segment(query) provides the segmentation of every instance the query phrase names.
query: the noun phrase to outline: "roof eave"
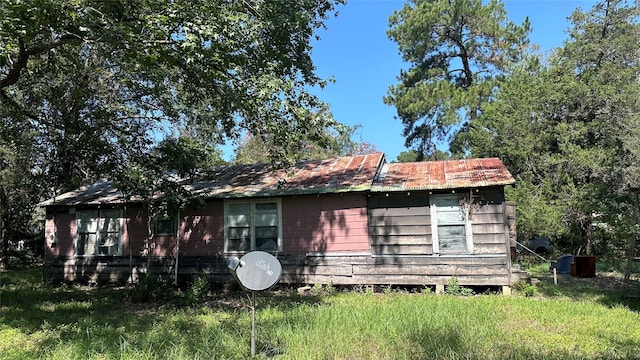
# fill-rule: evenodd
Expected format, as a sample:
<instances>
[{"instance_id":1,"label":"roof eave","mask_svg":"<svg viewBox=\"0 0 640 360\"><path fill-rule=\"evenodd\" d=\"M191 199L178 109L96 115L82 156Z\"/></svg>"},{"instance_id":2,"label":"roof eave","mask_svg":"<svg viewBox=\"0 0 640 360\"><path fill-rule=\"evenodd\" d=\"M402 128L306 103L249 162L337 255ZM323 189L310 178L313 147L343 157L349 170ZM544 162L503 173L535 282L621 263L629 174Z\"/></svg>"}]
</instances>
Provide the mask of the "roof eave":
<instances>
[{"instance_id":1,"label":"roof eave","mask_svg":"<svg viewBox=\"0 0 640 360\"><path fill-rule=\"evenodd\" d=\"M488 182L482 182L460 185L444 185L446 186L438 185L417 186L407 187L395 187L373 186L371 189L372 192L388 192L419 191L447 190L463 189L474 188L484 188L504 186L513 185L517 182L514 180L508 180L510 181Z\"/></svg>"}]
</instances>

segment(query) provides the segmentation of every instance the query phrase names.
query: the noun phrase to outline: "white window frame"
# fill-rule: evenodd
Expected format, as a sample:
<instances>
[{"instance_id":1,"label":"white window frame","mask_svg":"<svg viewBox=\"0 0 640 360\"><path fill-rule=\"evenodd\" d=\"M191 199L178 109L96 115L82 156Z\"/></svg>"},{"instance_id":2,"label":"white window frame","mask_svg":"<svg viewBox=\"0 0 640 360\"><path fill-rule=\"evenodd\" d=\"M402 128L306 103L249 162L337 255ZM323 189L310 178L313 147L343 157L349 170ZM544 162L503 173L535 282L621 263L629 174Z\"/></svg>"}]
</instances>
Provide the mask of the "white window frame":
<instances>
[{"instance_id":1,"label":"white window frame","mask_svg":"<svg viewBox=\"0 0 640 360\"><path fill-rule=\"evenodd\" d=\"M79 257L112 256L122 256L123 222L123 214L121 209L92 209L90 210L76 210L76 232L74 242L74 256ZM93 234L95 238L94 252L90 254L84 253L84 249L82 249L82 254L79 254L80 242L82 234ZM117 212L116 223L118 228L114 231L109 229L109 225L105 230L105 213ZM107 245L101 245L102 242L108 243L109 234L117 236L115 244ZM101 248L107 248L115 246L115 251L100 254ZM90 220L89 224L82 224L86 219ZM90 215L83 220L83 215Z\"/></svg>"},{"instance_id":2,"label":"white window frame","mask_svg":"<svg viewBox=\"0 0 640 360\"><path fill-rule=\"evenodd\" d=\"M255 200L229 200L225 201L224 210L224 249L225 253L244 253L256 250L261 250L256 248L256 204L266 204L275 203L277 208L277 250L269 249L262 250L267 252L282 251L283 247L283 241L282 212L281 199L257 199ZM229 228L231 225L232 221L229 208L232 205L246 205L250 206L250 212L248 220L247 218L249 230L249 248L245 250L241 250L229 249Z\"/></svg>"},{"instance_id":3,"label":"white window frame","mask_svg":"<svg viewBox=\"0 0 640 360\"><path fill-rule=\"evenodd\" d=\"M468 204L468 196L462 193L455 193L451 194L434 194L430 195L430 212L431 218L433 255L443 255L473 254L474 250L472 226L469 214L470 207ZM440 249L440 243L438 226L446 226L449 225L463 225L465 233L464 237L465 245L463 250L451 251ZM451 222L440 225L438 223L438 200L453 201L459 203L460 210L463 220L459 222Z\"/></svg>"}]
</instances>

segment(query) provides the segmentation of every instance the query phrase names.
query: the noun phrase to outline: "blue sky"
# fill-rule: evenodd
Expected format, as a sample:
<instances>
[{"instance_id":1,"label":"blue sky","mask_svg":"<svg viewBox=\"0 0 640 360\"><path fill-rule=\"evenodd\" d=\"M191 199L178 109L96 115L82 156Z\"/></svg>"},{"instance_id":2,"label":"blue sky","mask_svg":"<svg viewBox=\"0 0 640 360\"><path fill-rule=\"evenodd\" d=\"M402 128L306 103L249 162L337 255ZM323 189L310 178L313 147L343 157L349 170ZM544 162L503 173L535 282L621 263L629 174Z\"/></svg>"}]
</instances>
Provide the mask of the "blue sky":
<instances>
[{"instance_id":1,"label":"blue sky","mask_svg":"<svg viewBox=\"0 0 640 360\"><path fill-rule=\"evenodd\" d=\"M328 103L335 118L342 123L349 125L361 125L357 139L371 143L377 146L379 150L385 153L388 161L394 160L400 152L405 151L402 122L394 118L396 108L384 104L382 100L390 86L397 84L397 77L401 69L408 66L402 62L396 44L387 38L388 20L393 11L402 8L405 2L400 0L348 0L348 4L338 7L339 15L326 21L328 29L318 31L321 40L314 42L312 55L317 73L322 78L334 77L335 81L324 89L314 91L324 101ZM539 45L542 50L547 50L561 46L566 37L566 31L569 25L566 19L577 7L587 11L595 4L596 0L505 0L505 8L510 19L519 24L528 16L532 27L531 42Z\"/></svg>"}]
</instances>

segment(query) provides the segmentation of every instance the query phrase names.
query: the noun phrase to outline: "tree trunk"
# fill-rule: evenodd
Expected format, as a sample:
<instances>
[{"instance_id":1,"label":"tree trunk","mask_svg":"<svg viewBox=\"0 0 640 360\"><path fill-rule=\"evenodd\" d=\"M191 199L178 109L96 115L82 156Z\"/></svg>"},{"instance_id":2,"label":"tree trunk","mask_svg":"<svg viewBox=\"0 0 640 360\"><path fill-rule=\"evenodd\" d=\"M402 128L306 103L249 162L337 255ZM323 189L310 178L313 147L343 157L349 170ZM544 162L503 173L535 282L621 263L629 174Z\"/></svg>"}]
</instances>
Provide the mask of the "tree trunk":
<instances>
[{"instance_id":1,"label":"tree trunk","mask_svg":"<svg viewBox=\"0 0 640 360\"><path fill-rule=\"evenodd\" d=\"M585 241L585 255L593 255L593 228L592 223L593 221L592 216L587 216L583 223L581 227L582 231Z\"/></svg>"},{"instance_id":2,"label":"tree trunk","mask_svg":"<svg viewBox=\"0 0 640 360\"><path fill-rule=\"evenodd\" d=\"M2 269L8 269L9 264L8 263L9 258L8 249L8 238L4 235L6 235L4 219L5 209L4 211L6 201L5 200L5 194L4 189L0 186L0 254L1 252L0 267Z\"/></svg>"},{"instance_id":3,"label":"tree trunk","mask_svg":"<svg viewBox=\"0 0 640 360\"><path fill-rule=\"evenodd\" d=\"M147 208L147 238L146 245L147 267L147 275L151 274L151 259L155 248L154 244L155 240L154 222L155 212L155 207L150 199Z\"/></svg>"}]
</instances>

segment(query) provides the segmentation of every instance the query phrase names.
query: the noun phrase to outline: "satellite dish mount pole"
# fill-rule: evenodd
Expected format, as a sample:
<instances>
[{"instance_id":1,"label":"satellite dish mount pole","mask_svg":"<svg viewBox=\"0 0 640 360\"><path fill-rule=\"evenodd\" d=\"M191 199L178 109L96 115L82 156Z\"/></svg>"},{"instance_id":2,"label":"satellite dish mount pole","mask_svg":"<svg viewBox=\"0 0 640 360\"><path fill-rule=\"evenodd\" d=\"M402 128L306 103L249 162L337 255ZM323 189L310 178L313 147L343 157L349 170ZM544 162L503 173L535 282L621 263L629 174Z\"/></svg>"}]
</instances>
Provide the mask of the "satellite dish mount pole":
<instances>
[{"instance_id":1,"label":"satellite dish mount pole","mask_svg":"<svg viewBox=\"0 0 640 360\"><path fill-rule=\"evenodd\" d=\"M256 291L252 291L251 317L252 324L251 343L251 356L255 358L256 350L256 314L255 316L256 308Z\"/></svg>"}]
</instances>

